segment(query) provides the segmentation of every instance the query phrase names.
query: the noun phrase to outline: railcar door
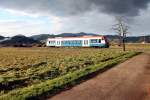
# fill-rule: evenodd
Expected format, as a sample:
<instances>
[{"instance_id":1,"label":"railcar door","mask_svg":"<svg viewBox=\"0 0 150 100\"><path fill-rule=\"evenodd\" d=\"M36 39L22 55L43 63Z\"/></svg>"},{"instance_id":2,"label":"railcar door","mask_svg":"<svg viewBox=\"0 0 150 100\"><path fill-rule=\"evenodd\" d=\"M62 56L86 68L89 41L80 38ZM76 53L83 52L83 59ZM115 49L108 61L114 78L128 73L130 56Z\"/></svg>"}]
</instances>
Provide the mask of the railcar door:
<instances>
[{"instance_id":1,"label":"railcar door","mask_svg":"<svg viewBox=\"0 0 150 100\"><path fill-rule=\"evenodd\" d=\"M83 46L85 47L89 47L89 40L83 40Z\"/></svg>"},{"instance_id":2,"label":"railcar door","mask_svg":"<svg viewBox=\"0 0 150 100\"><path fill-rule=\"evenodd\" d=\"M56 42L56 46L59 46L57 47L61 46L61 40L57 40Z\"/></svg>"}]
</instances>

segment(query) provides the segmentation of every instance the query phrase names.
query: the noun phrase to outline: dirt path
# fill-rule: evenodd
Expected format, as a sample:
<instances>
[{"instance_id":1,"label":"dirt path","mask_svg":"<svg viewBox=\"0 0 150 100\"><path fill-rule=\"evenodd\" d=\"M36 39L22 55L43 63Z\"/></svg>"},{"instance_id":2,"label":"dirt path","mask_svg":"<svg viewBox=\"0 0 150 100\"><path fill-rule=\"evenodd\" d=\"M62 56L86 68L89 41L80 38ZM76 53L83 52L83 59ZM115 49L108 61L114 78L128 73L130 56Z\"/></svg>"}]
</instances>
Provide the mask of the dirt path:
<instances>
[{"instance_id":1,"label":"dirt path","mask_svg":"<svg viewBox=\"0 0 150 100\"><path fill-rule=\"evenodd\" d=\"M56 95L49 99L50 100L150 100L150 55L145 53L137 56L115 67L101 74L100 74L93 78L76 86L71 89L67 91L61 92L61 93Z\"/></svg>"}]
</instances>

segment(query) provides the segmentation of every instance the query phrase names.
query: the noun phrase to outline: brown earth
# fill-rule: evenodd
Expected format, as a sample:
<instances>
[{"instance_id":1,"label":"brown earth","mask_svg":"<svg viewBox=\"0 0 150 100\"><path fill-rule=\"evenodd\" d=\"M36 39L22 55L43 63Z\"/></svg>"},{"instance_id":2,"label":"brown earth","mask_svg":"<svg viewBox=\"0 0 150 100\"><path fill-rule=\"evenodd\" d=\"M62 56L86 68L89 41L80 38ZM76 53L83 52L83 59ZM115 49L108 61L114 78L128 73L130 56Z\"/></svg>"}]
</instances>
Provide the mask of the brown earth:
<instances>
[{"instance_id":1,"label":"brown earth","mask_svg":"<svg viewBox=\"0 0 150 100\"><path fill-rule=\"evenodd\" d=\"M64 91L48 99L51 100L150 100L150 55L147 53L143 53L143 54L136 56L125 62L116 66L109 70L103 73L99 74L95 77L89 80L78 85L67 91Z\"/></svg>"}]
</instances>

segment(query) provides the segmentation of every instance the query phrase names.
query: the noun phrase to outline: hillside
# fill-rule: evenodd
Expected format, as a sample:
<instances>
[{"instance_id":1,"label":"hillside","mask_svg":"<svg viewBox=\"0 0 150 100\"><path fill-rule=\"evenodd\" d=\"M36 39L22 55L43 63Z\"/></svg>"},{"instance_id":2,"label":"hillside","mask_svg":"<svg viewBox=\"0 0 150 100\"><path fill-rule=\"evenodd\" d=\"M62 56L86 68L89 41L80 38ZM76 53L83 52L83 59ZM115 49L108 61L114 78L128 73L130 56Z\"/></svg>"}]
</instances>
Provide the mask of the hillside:
<instances>
[{"instance_id":1,"label":"hillside","mask_svg":"<svg viewBox=\"0 0 150 100\"><path fill-rule=\"evenodd\" d=\"M141 43L145 41L145 42L150 43L150 36L128 36L130 37L126 37L126 42L129 43ZM117 42L119 38L119 36L117 35L106 35L106 36L109 40L111 42Z\"/></svg>"},{"instance_id":2,"label":"hillside","mask_svg":"<svg viewBox=\"0 0 150 100\"><path fill-rule=\"evenodd\" d=\"M139 43L146 41L144 42L150 43L150 35L148 36L144 36L132 37L127 37L126 41L132 43L138 43L141 42Z\"/></svg>"},{"instance_id":3,"label":"hillside","mask_svg":"<svg viewBox=\"0 0 150 100\"><path fill-rule=\"evenodd\" d=\"M56 36L61 37L75 37L88 35L92 35L96 36L98 34L88 33L81 32L79 33L63 33Z\"/></svg>"},{"instance_id":4,"label":"hillside","mask_svg":"<svg viewBox=\"0 0 150 100\"><path fill-rule=\"evenodd\" d=\"M55 35L47 34L42 34L38 35L34 35L29 38L31 38L35 40L42 41L44 41L48 38L52 38L57 37Z\"/></svg>"},{"instance_id":5,"label":"hillside","mask_svg":"<svg viewBox=\"0 0 150 100\"><path fill-rule=\"evenodd\" d=\"M0 40L2 40L6 38L2 36L1 37L0 35Z\"/></svg>"},{"instance_id":6,"label":"hillside","mask_svg":"<svg viewBox=\"0 0 150 100\"><path fill-rule=\"evenodd\" d=\"M21 35L17 35L17 36L12 37L4 41L0 42L0 45L3 46L16 46L23 47L26 46L24 47L29 46L33 46L31 45L36 44L40 43L40 42L31 38Z\"/></svg>"}]
</instances>

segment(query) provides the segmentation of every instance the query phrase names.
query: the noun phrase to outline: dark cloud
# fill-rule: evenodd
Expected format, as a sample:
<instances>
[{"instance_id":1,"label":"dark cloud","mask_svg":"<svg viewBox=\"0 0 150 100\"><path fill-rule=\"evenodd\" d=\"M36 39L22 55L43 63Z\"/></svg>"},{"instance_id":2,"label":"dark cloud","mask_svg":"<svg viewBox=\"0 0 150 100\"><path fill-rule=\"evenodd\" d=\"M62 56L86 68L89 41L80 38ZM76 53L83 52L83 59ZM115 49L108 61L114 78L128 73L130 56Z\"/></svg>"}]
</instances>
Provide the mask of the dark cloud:
<instances>
[{"instance_id":1,"label":"dark cloud","mask_svg":"<svg viewBox=\"0 0 150 100\"><path fill-rule=\"evenodd\" d=\"M92 4L93 3L101 9L99 10L101 10L106 13L118 15L121 15L134 16L138 15L139 11L139 10L144 9L146 9L150 0L91 0Z\"/></svg>"},{"instance_id":2,"label":"dark cloud","mask_svg":"<svg viewBox=\"0 0 150 100\"><path fill-rule=\"evenodd\" d=\"M91 6L88 2L85 2L88 0L78 0L80 1L74 0L0 0L0 7L4 8L8 8L17 10L24 11L30 13L37 13L48 14L52 14L56 15L61 16L76 15L90 10Z\"/></svg>"},{"instance_id":3,"label":"dark cloud","mask_svg":"<svg viewBox=\"0 0 150 100\"><path fill-rule=\"evenodd\" d=\"M97 10L101 12L101 11L108 14L117 15L134 16L138 15L140 9L146 9L150 0L0 0L0 7L14 9L24 11L31 13L36 13L49 14L53 14L61 16L75 15L87 12L93 10Z\"/></svg>"}]
</instances>

